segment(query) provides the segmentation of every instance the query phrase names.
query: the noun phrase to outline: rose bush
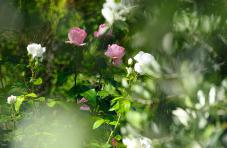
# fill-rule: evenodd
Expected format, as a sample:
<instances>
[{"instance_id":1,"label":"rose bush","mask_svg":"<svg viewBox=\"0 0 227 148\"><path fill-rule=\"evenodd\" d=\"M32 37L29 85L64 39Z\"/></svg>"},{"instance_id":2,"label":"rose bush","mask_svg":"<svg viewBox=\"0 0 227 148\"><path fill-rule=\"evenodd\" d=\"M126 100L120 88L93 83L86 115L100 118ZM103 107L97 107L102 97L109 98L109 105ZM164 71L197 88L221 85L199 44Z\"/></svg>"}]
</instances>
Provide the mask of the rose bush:
<instances>
[{"instance_id":1,"label":"rose bush","mask_svg":"<svg viewBox=\"0 0 227 148\"><path fill-rule=\"evenodd\" d=\"M226 12L225 0L213 1L197 1L175 0L170 3L166 1L148 0L107 0L95 1L91 0L27 1L19 1L13 0L0 2L0 106L0 147L38 147L57 148L63 147L72 148L76 147L95 148L132 148L187 147L191 148L198 147L226 147L227 99L227 75L226 66L227 58L226 51L227 47Z\"/></svg>"}]
</instances>

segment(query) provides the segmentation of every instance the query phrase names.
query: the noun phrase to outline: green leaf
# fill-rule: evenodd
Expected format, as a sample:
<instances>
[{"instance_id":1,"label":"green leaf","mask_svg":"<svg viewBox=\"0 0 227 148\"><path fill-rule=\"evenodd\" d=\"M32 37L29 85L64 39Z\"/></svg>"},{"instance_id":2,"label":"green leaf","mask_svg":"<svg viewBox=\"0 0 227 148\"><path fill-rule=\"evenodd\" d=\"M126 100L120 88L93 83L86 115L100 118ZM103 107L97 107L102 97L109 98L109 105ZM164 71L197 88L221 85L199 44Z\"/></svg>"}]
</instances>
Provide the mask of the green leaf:
<instances>
[{"instance_id":1,"label":"green leaf","mask_svg":"<svg viewBox=\"0 0 227 148\"><path fill-rule=\"evenodd\" d=\"M23 96L18 96L16 101L15 104L15 111L18 112L19 112L21 105L25 99L25 97Z\"/></svg>"},{"instance_id":2,"label":"green leaf","mask_svg":"<svg viewBox=\"0 0 227 148\"><path fill-rule=\"evenodd\" d=\"M111 111L118 110L120 106L119 103L118 101L113 107L108 110Z\"/></svg>"},{"instance_id":3,"label":"green leaf","mask_svg":"<svg viewBox=\"0 0 227 148\"><path fill-rule=\"evenodd\" d=\"M107 91L103 90L102 90L98 92L98 95L103 98L107 97L109 94Z\"/></svg>"},{"instance_id":4,"label":"green leaf","mask_svg":"<svg viewBox=\"0 0 227 148\"><path fill-rule=\"evenodd\" d=\"M41 85L43 82L42 78L40 77L34 81L33 84L36 85Z\"/></svg>"},{"instance_id":5,"label":"green leaf","mask_svg":"<svg viewBox=\"0 0 227 148\"><path fill-rule=\"evenodd\" d=\"M93 125L93 129L95 129L102 125L105 121L104 119L100 119L96 121Z\"/></svg>"},{"instance_id":6,"label":"green leaf","mask_svg":"<svg viewBox=\"0 0 227 148\"><path fill-rule=\"evenodd\" d=\"M45 97L39 97L38 100L42 102L46 101L45 100Z\"/></svg>"},{"instance_id":7,"label":"green leaf","mask_svg":"<svg viewBox=\"0 0 227 148\"><path fill-rule=\"evenodd\" d=\"M108 124L110 125L117 125L117 121L113 121Z\"/></svg>"},{"instance_id":8,"label":"green leaf","mask_svg":"<svg viewBox=\"0 0 227 148\"><path fill-rule=\"evenodd\" d=\"M119 97L115 97L115 98L111 100L111 105L112 105L120 99L124 97L121 96Z\"/></svg>"},{"instance_id":9,"label":"green leaf","mask_svg":"<svg viewBox=\"0 0 227 148\"><path fill-rule=\"evenodd\" d=\"M56 101L52 100L48 100L47 106L48 105L49 107L53 107L58 103Z\"/></svg>"},{"instance_id":10,"label":"green leaf","mask_svg":"<svg viewBox=\"0 0 227 148\"><path fill-rule=\"evenodd\" d=\"M38 96L34 93L30 93L24 96L29 97L36 98Z\"/></svg>"},{"instance_id":11,"label":"green leaf","mask_svg":"<svg viewBox=\"0 0 227 148\"><path fill-rule=\"evenodd\" d=\"M123 112L126 112L130 110L130 108L131 104L129 100L125 100L122 102L122 106Z\"/></svg>"},{"instance_id":12,"label":"green leaf","mask_svg":"<svg viewBox=\"0 0 227 148\"><path fill-rule=\"evenodd\" d=\"M120 141L122 139L121 135L116 135L114 138L118 141Z\"/></svg>"},{"instance_id":13,"label":"green leaf","mask_svg":"<svg viewBox=\"0 0 227 148\"><path fill-rule=\"evenodd\" d=\"M95 102L97 94L95 90L96 89L91 89L89 90L84 92L80 94L80 95L84 97L90 101Z\"/></svg>"}]
</instances>

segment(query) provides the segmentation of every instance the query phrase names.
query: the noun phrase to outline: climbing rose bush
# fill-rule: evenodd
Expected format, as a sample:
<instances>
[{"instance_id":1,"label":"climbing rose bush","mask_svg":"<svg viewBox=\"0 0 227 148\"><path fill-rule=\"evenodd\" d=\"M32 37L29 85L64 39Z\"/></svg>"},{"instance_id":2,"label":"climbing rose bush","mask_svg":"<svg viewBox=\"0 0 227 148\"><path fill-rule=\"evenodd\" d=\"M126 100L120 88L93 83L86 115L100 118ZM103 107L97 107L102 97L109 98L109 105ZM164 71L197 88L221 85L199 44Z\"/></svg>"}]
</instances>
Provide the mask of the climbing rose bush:
<instances>
[{"instance_id":1,"label":"climbing rose bush","mask_svg":"<svg viewBox=\"0 0 227 148\"><path fill-rule=\"evenodd\" d=\"M181 0L174 1L142 0L113 0L93 1L78 0L38 1L13 0L9 1L1 1L0 28L0 147L33 148L33 147L50 148L158 148L166 147L171 148L183 147L192 148L217 148L227 147L227 131L226 127L227 119L227 63L227 35L226 24L227 20L225 0L214 1L210 0L203 1Z\"/></svg>"}]
</instances>

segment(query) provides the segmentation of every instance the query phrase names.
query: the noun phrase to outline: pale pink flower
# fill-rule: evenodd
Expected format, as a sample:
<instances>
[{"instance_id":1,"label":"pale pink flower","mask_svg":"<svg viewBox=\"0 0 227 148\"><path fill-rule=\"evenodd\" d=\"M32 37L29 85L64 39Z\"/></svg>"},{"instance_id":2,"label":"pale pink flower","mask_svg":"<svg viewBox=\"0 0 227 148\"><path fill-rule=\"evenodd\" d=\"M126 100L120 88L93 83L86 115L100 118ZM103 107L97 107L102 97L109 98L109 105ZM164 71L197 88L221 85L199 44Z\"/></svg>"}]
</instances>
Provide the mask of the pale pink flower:
<instances>
[{"instance_id":1,"label":"pale pink flower","mask_svg":"<svg viewBox=\"0 0 227 148\"><path fill-rule=\"evenodd\" d=\"M68 37L69 41L66 41L67 43L74 44L77 46L82 46L86 44L84 42L83 44L85 37L86 39L87 34L86 31L77 27L73 27L75 28L71 28L68 34Z\"/></svg>"},{"instance_id":2,"label":"pale pink flower","mask_svg":"<svg viewBox=\"0 0 227 148\"><path fill-rule=\"evenodd\" d=\"M125 48L122 47L116 44L111 44L113 45L108 45L108 49L105 53L106 56L111 58L114 65L118 65L121 64L122 60L123 55L124 57L125 52Z\"/></svg>"},{"instance_id":3,"label":"pale pink flower","mask_svg":"<svg viewBox=\"0 0 227 148\"><path fill-rule=\"evenodd\" d=\"M87 99L83 97L82 99L81 97L81 99L77 101L77 104L85 103L89 101Z\"/></svg>"},{"instance_id":4,"label":"pale pink flower","mask_svg":"<svg viewBox=\"0 0 227 148\"><path fill-rule=\"evenodd\" d=\"M90 107L88 105L84 104L81 106L80 105L80 110L86 111L90 111Z\"/></svg>"},{"instance_id":5,"label":"pale pink flower","mask_svg":"<svg viewBox=\"0 0 227 148\"><path fill-rule=\"evenodd\" d=\"M105 35L105 33L108 33L106 35L108 36L112 36L112 30L111 28L108 32L109 26L105 24L101 24L98 29L99 30L94 32L94 36L97 38L99 38Z\"/></svg>"}]
</instances>

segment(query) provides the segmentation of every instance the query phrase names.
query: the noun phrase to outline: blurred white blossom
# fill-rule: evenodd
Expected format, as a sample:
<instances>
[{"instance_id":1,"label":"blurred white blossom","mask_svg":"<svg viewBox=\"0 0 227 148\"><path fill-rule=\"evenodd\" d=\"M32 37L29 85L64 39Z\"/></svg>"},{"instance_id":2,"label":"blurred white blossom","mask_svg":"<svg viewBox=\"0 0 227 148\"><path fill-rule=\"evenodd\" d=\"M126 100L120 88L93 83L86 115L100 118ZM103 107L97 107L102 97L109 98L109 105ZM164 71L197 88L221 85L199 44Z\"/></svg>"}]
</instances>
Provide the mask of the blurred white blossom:
<instances>
[{"instance_id":1,"label":"blurred white blossom","mask_svg":"<svg viewBox=\"0 0 227 148\"><path fill-rule=\"evenodd\" d=\"M103 5L102 14L106 20L109 24L113 24L115 20L120 20L124 21L126 20L125 16L128 12L129 14L130 8L131 10L130 6L126 6L124 2L124 1L117 2L114 0L106 0L106 1Z\"/></svg>"},{"instance_id":2,"label":"blurred white blossom","mask_svg":"<svg viewBox=\"0 0 227 148\"><path fill-rule=\"evenodd\" d=\"M149 138L144 137L140 136L141 137L129 137L131 138L127 137L123 138L123 144L127 146L127 148L152 148L151 141Z\"/></svg>"},{"instance_id":3,"label":"blurred white blossom","mask_svg":"<svg viewBox=\"0 0 227 148\"><path fill-rule=\"evenodd\" d=\"M205 95L202 90L199 90L197 93L197 97L199 101L198 108L200 108L204 106L205 106Z\"/></svg>"},{"instance_id":4,"label":"blurred white blossom","mask_svg":"<svg viewBox=\"0 0 227 148\"><path fill-rule=\"evenodd\" d=\"M172 112L174 116L175 115L177 118L183 125L188 126L189 119L190 119L189 115L186 111L181 108L178 108Z\"/></svg>"},{"instance_id":5,"label":"blurred white blossom","mask_svg":"<svg viewBox=\"0 0 227 148\"><path fill-rule=\"evenodd\" d=\"M214 86L213 85L210 89L209 94L209 104L211 105L215 103L216 90Z\"/></svg>"},{"instance_id":6,"label":"blurred white blossom","mask_svg":"<svg viewBox=\"0 0 227 148\"><path fill-rule=\"evenodd\" d=\"M123 78L122 81L122 86L126 88L130 87L129 86L129 85L126 78Z\"/></svg>"},{"instance_id":7,"label":"blurred white blossom","mask_svg":"<svg viewBox=\"0 0 227 148\"><path fill-rule=\"evenodd\" d=\"M159 64L151 54L143 52L144 51L140 51L134 58L135 59L137 63L135 64L134 68L136 72L142 75L146 73L160 73L160 66ZM149 72L150 68L152 68L151 71L150 70Z\"/></svg>"},{"instance_id":8,"label":"blurred white blossom","mask_svg":"<svg viewBox=\"0 0 227 148\"><path fill-rule=\"evenodd\" d=\"M27 50L29 55L32 55L33 60L36 56L37 57L42 58L43 57L43 53L45 53L46 49L46 48L41 46L41 44L33 43L32 43L27 46Z\"/></svg>"},{"instance_id":9,"label":"blurred white blossom","mask_svg":"<svg viewBox=\"0 0 227 148\"><path fill-rule=\"evenodd\" d=\"M8 104L12 104L16 102L17 97L13 95L12 95L7 98L7 102Z\"/></svg>"}]
</instances>

